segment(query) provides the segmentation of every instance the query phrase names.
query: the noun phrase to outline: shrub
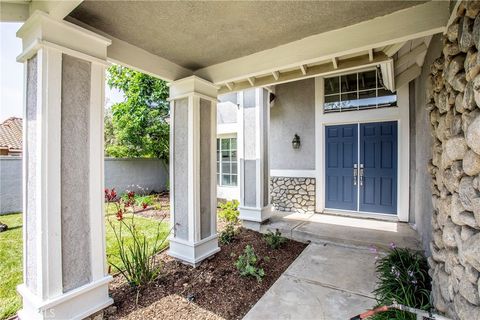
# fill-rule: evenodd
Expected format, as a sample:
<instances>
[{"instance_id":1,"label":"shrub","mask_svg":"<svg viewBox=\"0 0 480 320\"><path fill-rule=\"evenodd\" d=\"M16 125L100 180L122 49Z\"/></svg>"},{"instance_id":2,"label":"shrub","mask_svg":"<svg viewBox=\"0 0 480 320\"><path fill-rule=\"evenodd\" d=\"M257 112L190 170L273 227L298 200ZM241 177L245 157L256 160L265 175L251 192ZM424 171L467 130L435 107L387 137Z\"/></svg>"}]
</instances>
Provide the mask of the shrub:
<instances>
[{"instance_id":1,"label":"shrub","mask_svg":"<svg viewBox=\"0 0 480 320\"><path fill-rule=\"evenodd\" d=\"M149 206L154 204L154 200L152 196L146 195L142 196L131 191L122 195L121 200L125 202L128 202L132 194L133 196L135 205L140 207L144 207Z\"/></svg>"},{"instance_id":2,"label":"shrub","mask_svg":"<svg viewBox=\"0 0 480 320\"><path fill-rule=\"evenodd\" d=\"M231 223L228 223L226 227L220 234L219 240L221 244L226 245L226 244L230 244L235 238L235 225Z\"/></svg>"},{"instance_id":3,"label":"shrub","mask_svg":"<svg viewBox=\"0 0 480 320\"><path fill-rule=\"evenodd\" d=\"M150 206L154 204L154 200L152 196L135 196L135 204L138 206L142 206L147 205L145 206Z\"/></svg>"},{"instance_id":4,"label":"shrub","mask_svg":"<svg viewBox=\"0 0 480 320\"><path fill-rule=\"evenodd\" d=\"M430 301L431 281L428 272L428 264L426 258L419 252L408 249L398 248L392 243L392 248L388 255L377 260L376 269L379 280L378 286L374 293L378 305L390 305L395 301L400 304L424 310L429 310L431 306ZM416 316L410 313L398 310L392 310L375 315L374 319L394 319L415 320Z\"/></svg>"},{"instance_id":5,"label":"shrub","mask_svg":"<svg viewBox=\"0 0 480 320\"><path fill-rule=\"evenodd\" d=\"M161 271L161 266L156 263L154 257L167 239L169 233L160 232L160 228L163 220L158 222L157 234L153 246L149 244L147 237L138 230L135 225L135 214L138 208L134 192L129 192L127 196L118 198L115 189L105 189L105 198L108 203L114 205L116 209L116 221L110 218L108 221L114 233L119 249L119 259L123 262L124 269L110 261L108 262L123 275L131 286L137 288L143 285L147 284L156 279ZM126 243L124 235L126 231L127 236L133 238L132 242ZM126 223L125 219L131 219L129 223ZM144 207L143 201L140 207ZM127 213L132 215L127 217Z\"/></svg>"},{"instance_id":6,"label":"shrub","mask_svg":"<svg viewBox=\"0 0 480 320\"><path fill-rule=\"evenodd\" d=\"M244 254L240 255L236 261L235 265L241 276L246 276L255 277L260 283L265 274L263 269L257 266L260 260L260 259L255 253L254 249L251 245L247 245L244 250Z\"/></svg>"},{"instance_id":7,"label":"shrub","mask_svg":"<svg viewBox=\"0 0 480 320\"><path fill-rule=\"evenodd\" d=\"M283 244L287 241L287 239L281 236L281 233L277 228L275 232L273 232L269 230L263 237L268 246L273 249L277 249Z\"/></svg>"},{"instance_id":8,"label":"shrub","mask_svg":"<svg viewBox=\"0 0 480 320\"><path fill-rule=\"evenodd\" d=\"M222 219L229 223L237 223L239 214L238 208L239 202L236 200L232 200L222 204L221 202L220 206L221 210L220 209L219 215Z\"/></svg>"}]
</instances>

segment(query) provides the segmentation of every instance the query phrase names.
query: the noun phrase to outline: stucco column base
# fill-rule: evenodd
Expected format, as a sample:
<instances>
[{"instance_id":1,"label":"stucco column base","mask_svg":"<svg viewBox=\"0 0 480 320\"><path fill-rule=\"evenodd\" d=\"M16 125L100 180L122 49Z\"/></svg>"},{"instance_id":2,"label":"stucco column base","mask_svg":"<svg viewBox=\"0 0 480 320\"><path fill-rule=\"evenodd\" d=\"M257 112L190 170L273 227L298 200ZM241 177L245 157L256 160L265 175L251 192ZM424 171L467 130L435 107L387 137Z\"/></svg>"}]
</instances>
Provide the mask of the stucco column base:
<instances>
[{"instance_id":1,"label":"stucco column base","mask_svg":"<svg viewBox=\"0 0 480 320\"><path fill-rule=\"evenodd\" d=\"M246 207L239 207L239 218L242 222L242 224L245 228L250 229L256 231L260 231L261 224L266 221L271 217L273 213L273 208L271 204L267 206L262 208Z\"/></svg>"},{"instance_id":2,"label":"stucco column base","mask_svg":"<svg viewBox=\"0 0 480 320\"><path fill-rule=\"evenodd\" d=\"M56 297L45 300L40 300L36 294L30 291L28 287L22 284L17 287L18 292L22 295L23 301L23 307L18 313L19 319L26 320L61 319L66 319L79 320L84 318L107 307L113 303L113 299L108 296L108 284L112 279L111 275L103 278L62 294Z\"/></svg>"},{"instance_id":3,"label":"stucco column base","mask_svg":"<svg viewBox=\"0 0 480 320\"><path fill-rule=\"evenodd\" d=\"M218 244L218 238L217 234L201 240L195 243L193 243L176 238L169 238L169 249L168 254L176 259L180 260L183 263L196 267L201 264L202 261L220 251Z\"/></svg>"}]
</instances>

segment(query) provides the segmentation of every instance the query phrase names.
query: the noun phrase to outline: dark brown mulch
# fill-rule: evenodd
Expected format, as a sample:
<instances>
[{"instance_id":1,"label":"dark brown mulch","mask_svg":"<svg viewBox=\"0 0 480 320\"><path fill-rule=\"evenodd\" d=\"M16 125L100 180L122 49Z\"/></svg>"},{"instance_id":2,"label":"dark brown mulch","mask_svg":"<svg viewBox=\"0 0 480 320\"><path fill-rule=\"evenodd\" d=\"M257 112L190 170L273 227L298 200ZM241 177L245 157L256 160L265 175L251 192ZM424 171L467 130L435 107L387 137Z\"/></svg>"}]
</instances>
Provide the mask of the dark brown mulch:
<instances>
[{"instance_id":1,"label":"dark brown mulch","mask_svg":"<svg viewBox=\"0 0 480 320\"><path fill-rule=\"evenodd\" d=\"M303 250L307 244L289 240L279 249L275 250L268 248L260 233L240 228L236 240L231 244L222 246L221 251L195 268L179 263L163 252L158 256L164 265L162 276L158 280L142 289L138 295L138 304L136 306L137 292L126 284L123 277L117 276L111 284L111 293L118 311L112 315L108 315L107 319L241 319L262 296ZM260 265L266 272L262 282L258 282L253 278L240 276L234 265L235 260L243 251L247 244L253 245L257 255L262 257ZM265 255L269 257L268 261L262 260Z\"/></svg>"}]
</instances>

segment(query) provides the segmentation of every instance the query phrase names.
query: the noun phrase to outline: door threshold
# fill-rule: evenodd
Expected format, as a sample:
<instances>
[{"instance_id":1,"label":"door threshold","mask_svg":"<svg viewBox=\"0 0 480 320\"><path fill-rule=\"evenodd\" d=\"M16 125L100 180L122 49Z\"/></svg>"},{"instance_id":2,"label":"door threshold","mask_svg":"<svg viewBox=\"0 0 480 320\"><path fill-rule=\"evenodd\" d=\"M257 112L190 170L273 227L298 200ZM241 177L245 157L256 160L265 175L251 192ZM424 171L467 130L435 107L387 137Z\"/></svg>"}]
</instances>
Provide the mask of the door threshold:
<instances>
[{"instance_id":1,"label":"door threshold","mask_svg":"<svg viewBox=\"0 0 480 320\"><path fill-rule=\"evenodd\" d=\"M354 218L365 219L379 220L386 221L390 221L399 222L399 220L397 214L370 213L366 212L360 212L340 210L330 209L324 209L323 212L317 212L315 213L324 214L335 215Z\"/></svg>"}]
</instances>

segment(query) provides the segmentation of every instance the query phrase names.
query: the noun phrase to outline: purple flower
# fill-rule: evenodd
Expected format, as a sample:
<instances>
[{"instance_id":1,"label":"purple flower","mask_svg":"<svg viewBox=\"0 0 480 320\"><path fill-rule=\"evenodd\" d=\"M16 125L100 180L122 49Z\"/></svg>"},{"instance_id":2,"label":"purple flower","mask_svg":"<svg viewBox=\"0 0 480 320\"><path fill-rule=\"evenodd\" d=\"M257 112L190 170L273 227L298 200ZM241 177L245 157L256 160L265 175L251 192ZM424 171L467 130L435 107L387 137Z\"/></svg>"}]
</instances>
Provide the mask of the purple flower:
<instances>
[{"instance_id":1,"label":"purple flower","mask_svg":"<svg viewBox=\"0 0 480 320\"><path fill-rule=\"evenodd\" d=\"M379 252L378 251L377 248L373 245L372 244L369 248L369 250L370 252L375 254Z\"/></svg>"},{"instance_id":2,"label":"purple flower","mask_svg":"<svg viewBox=\"0 0 480 320\"><path fill-rule=\"evenodd\" d=\"M395 277L397 280L400 276L400 271L398 270L397 269L395 266L392 266L391 270L391 274L395 276Z\"/></svg>"},{"instance_id":3,"label":"purple flower","mask_svg":"<svg viewBox=\"0 0 480 320\"><path fill-rule=\"evenodd\" d=\"M409 277L413 277L414 276L414 272L412 271L408 271L407 273Z\"/></svg>"},{"instance_id":4,"label":"purple flower","mask_svg":"<svg viewBox=\"0 0 480 320\"><path fill-rule=\"evenodd\" d=\"M394 242L390 242L390 247L392 250L396 248L396 244Z\"/></svg>"}]
</instances>

